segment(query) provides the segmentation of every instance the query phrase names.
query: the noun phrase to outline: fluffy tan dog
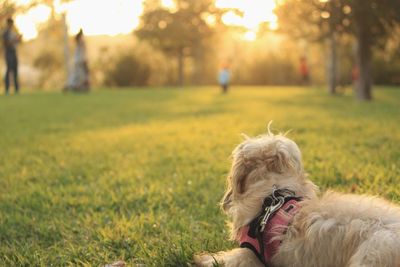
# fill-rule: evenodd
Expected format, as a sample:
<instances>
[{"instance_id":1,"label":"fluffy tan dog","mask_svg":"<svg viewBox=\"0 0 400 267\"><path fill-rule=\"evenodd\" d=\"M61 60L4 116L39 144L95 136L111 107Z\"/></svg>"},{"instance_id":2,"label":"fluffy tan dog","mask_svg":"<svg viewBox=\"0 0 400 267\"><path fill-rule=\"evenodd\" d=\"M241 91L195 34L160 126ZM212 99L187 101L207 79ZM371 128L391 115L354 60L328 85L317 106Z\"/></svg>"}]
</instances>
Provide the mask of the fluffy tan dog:
<instances>
[{"instance_id":1,"label":"fluffy tan dog","mask_svg":"<svg viewBox=\"0 0 400 267\"><path fill-rule=\"evenodd\" d=\"M256 138L248 138L233 150L233 162L230 173L227 179L227 190L221 204L222 208L231 219L231 238L235 240L239 239L241 229L250 223L261 211L264 199L271 194L274 187L281 189L289 189L302 199L299 203L301 207L282 234L277 237L281 242L277 251L267 263L268 266L279 267L376 267L400 267L400 208L384 200L367 196L347 195L331 192L326 193L319 199L316 194L318 189L308 178L303 168L301 154L297 145L291 140L282 135L274 135L270 133ZM223 266L265 266L249 248L238 248L231 251L218 253L214 255L205 254L195 256L195 263L199 266L213 266L217 263Z\"/></svg>"}]
</instances>

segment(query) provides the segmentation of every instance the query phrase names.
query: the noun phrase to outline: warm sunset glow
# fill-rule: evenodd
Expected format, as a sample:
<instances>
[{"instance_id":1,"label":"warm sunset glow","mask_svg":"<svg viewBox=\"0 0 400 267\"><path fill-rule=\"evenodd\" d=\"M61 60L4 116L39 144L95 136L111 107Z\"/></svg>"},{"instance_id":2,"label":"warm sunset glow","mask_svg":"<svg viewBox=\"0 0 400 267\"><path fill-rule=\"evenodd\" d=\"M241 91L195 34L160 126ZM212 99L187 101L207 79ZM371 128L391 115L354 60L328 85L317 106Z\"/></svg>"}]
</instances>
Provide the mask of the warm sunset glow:
<instances>
[{"instance_id":1,"label":"warm sunset glow","mask_svg":"<svg viewBox=\"0 0 400 267\"><path fill-rule=\"evenodd\" d=\"M60 1L56 1L56 12L59 13L65 12L69 28L70 34L75 34L81 27L87 35L107 35L128 34L134 30L139 23L139 18L143 8L142 6L143 0L76 0L60 5ZM243 12L243 16L239 16L233 12L229 12L222 18L226 24L242 26L249 30L244 35L244 39L250 41L255 39L259 24L262 22L269 22L271 28L275 28L277 19L273 12L275 5L274 0L252 0L250 5L248 0L217 0L216 5L221 8L237 8ZM39 25L47 20L50 14L50 9L44 5L38 5L38 6L21 15L16 18L16 26L23 35L25 40L34 39L37 35L37 29ZM174 7L174 1L172 0L162 0L163 6ZM15 0L21 4L28 4L33 1L25 0Z\"/></svg>"},{"instance_id":2,"label":"warm sunset glow","mask_svg":"<svg viewBox=\"0 0 400 267\"><path fill-rule=\"evenodd\" d=\"M248 31L243 35L243 39L247 41L254 41L257 37L257 33L260 23L264 22L268 22L271 29L277 29L277 18L273 11L276 6L274 0L253 0L250 5L249 2L245 0L217 0L216 4L218 7L227 8L236 8L243 12L243 15L241 16L237 14L232 11L227 13L223 16L223 20L225 24L231 25L244 26Z\"/></svg>"},{"instance_id":3,"label":"warm sunset glow","mask_svg":"<svg viewBox=\"0 0 400 267\"><path fill-rule=\"evenodd\" d=\"M257 37L257 33L253 31L247 31L244 35L243 39L244 38L247 41L254 41Z\"/></svg>"},{"instance_id":4,"label":"warm sunset glow","mask_svg":"<svg viewBox=\"0 0 400 267\"><path fill-rule=\"evenodd\" d=\"M75 34L81 27L87 35L106 35L129 34L136 28L139 23L139 17L142 12L142 0L76 0L69 3L61 4L57 0L55 7L57 14L65 11L70 34ZM16 26L23 36L24 40L34 39L37 35L37 29L39 25L47 20L50 14L50 8L44 5L40 5L16 17ZM18 0L18 4L28 4L33 1L25 0Z\"/></svg>"},{"instance_id":5,"label":"warm sunset glow","mask_svg":"<svg viewBox=\"0 0 400 267\"><path fill-rule=\"evenodd\" d=\"M174 1L175 0L161 0L162 5L166 6L167 7L173 7L175 6Z\"/></svg>"},{"instance_id":6,"label":"warm sunset glow","mask_svg":"<svg viewBox=\"0 0 400 267\"><path fill-rule=\"evenodd\" d=\"M277 19L276 15L272 12L275 7L275 3L274 0L252 0L250 5L249 0L216 0L216 6L224 8L236 8L243 12L243 16L239 16L232 12L229 12L224 16L223 21L228 24L238 25L243 26L250 30L257 30L260 23L265 22L271 22L276 23Z\"/></svg>"},{"instance_id":7,"label":"warm sunset glow","mask_svg":"<svg viewBox=\"0 0 400 267\"><path fill-rule=\"evenodd\" d=\"M46 21L50 15L50 8L44 5L39 5L29 10L26 14L18 16L15 20L15 24L19 31L23 34L23 38L26 40L32 39L36 37L37 35L37 25Z\"/></svg>"},{"instance_id":8,"label":"warm sunset glow","mask_svg":"<svg viewBox=\"0 0 400 267\"><path fill-rule=\"evenodd\" d=\"M74 33L78 31L82 27L86 35L104 35L129 34L139 24L139 16L142 11L142 5L141 1L123 0L110 0L108 1L88 1L76 1L69 4L66 9L67 11L67 20L70 26L70 31Z\"/></svg>"}]
</instances>

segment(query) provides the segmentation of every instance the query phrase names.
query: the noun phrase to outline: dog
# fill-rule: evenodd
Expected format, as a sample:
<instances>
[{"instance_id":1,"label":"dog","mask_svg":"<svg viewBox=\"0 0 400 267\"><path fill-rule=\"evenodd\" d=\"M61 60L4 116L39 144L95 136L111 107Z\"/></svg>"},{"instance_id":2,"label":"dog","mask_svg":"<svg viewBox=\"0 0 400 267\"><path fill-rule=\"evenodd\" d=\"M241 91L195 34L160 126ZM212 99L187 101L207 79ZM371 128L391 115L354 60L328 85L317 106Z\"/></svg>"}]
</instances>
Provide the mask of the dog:
<instances>
[{"instance_id":1,"label":"dog","mask_svg":"<svg viewBox=\"0 0 400 267\"><path fill-rule=\"evenodd\" d=\"M238 266L303 267L400 267L400 207L376 197L336 193L329 191L320 197L318 188L308 177L303 167L301 153L296 143L282 134L275 135L268 131L268 134L252 138L248 137L234 149L232 166L227 179L227 188L220 207L229 216L231 239L241 242L241 247L225 252L195 255L194 260L196 266L219 266L234 267ZM286 210L287 203L278 203L276 199L291 199L290 210Z\"/></svg>"}]
</instances>

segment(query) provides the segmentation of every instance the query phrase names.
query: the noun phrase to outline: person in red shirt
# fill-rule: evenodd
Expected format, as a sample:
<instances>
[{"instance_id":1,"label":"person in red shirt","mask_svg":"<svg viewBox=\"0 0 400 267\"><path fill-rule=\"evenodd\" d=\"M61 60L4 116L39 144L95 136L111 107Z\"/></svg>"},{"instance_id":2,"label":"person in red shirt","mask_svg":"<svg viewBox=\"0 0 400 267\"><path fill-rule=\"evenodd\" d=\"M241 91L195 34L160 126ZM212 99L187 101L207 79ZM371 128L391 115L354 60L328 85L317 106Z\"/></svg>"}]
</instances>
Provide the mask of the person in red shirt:
<instances>
[{"instance_id":1,"label":"person in red shirt","mask_svg":"<svg viewBox=\"0 0 400 267\"><path fill-rule=\"evenodd\" d=\"M300 72L301 79L301 83L304 84L308 84L309 82L310 77L309 76L309 69L306 57L305 58L304 56L300 58L299 72Z\"/></svg>"}]
</instances>

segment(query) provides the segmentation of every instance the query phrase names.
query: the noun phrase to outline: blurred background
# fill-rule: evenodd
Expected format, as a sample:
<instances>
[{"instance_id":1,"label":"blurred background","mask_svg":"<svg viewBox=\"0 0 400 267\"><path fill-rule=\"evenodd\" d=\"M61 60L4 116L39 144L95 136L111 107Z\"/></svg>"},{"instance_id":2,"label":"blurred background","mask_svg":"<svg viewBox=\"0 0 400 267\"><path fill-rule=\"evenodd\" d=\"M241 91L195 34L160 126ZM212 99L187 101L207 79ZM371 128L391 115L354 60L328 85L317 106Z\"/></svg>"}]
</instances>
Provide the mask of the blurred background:
<instances>
[{"instance_id":1,"label":"blurred background","mask_svg":"<svg viewBox=\"0 0 400 267\"><path fill-rule=\"evenodd\" d=\"M0 0L0 28L2 35L0 70L0 266L101 266L121 259L131 266L190 266L194 254L203 251L215 252L237 247L237 243L228 241L226 221L217 204L222 198L232 150L242 140L240 132L253 136L266 132L268 122L274 121L271 129L274 133L292 131L289 135L299 146L304 157L304 165L312 180L325 192L328 188L343 192L379 195L396 203L400 203L400 4L399 0ZM19 74L21 96L12 86L13 74L3 83L4 72Z\"/></svg>"},{"instance_id":2,"label":"blurred background","mask_svg":"<svg viewBox=\"0 0 400 267\"><path fill-rule=\"evenodd\" d=\"M227 65L232 73L232 85L306 85L324 85L331 94L343 91L348 86L353 84L357 91L356 97L360 99L371 99L371 83L386 85L400 85L400 1L390 0L254 0L250 2L241 0L22 0L2 0L0 12L1 26L5 27L7 18L14 17L16 29L22 36L22 41L18 46L20 79L23 87L39 90L61 90L71 71L75 46L74 37L82 28L85 37L91 86L97 88L110 87L175 86L208 85L215 84L218 70ZM1 73L6 68L2 62Z\"/></svg>"}]
</instances>

